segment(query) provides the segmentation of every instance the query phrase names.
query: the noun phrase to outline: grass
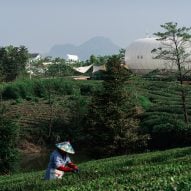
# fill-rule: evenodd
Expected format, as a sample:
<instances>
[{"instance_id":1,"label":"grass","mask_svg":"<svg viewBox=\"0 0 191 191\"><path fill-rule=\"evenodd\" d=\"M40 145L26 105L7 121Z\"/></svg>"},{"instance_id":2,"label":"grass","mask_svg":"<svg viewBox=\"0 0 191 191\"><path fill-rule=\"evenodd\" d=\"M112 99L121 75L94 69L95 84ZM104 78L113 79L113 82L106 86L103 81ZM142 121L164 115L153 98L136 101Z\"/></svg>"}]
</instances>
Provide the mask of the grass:
<instances>
[{"instance_id":1,"label":"grass","mask_svg":"<svg viewBox=\"0 0 191 191\"><path fill-rule=\"evenodd\" d=\"M80 173L76 174L65 174L63 180L55 180L47 181L43 180L44 171L19 174L17 174L10 176L0 176L0 191L6 191L12 190L17 191L49 191L89 191L121 191L125 190L134 191L154 191L158 190L165 191L187 191L191 190L191 147L186 148L180 148L157 152L121 156L92 161L87 162L79 165Z\"/></svg>"}]
</instances>

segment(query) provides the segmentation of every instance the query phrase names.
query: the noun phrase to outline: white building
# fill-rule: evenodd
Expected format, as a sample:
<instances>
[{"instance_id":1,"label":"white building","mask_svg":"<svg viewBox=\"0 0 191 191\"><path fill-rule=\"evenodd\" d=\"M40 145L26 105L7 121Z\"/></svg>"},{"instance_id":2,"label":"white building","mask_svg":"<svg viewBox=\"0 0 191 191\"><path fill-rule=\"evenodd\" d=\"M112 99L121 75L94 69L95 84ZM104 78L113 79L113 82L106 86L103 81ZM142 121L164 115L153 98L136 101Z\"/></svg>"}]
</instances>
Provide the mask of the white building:
<instances>
[{"instance_id":1,"label":"white building","mask_svg":"<svg viewBox=\"0 0 191 191\"><path fill-rule=\"evenodd\" d=\"M43 58L42 57L39 53L31 53L30 56L30 60L33 61L39 61Z\"/></svg>"},{"instance_id":2,"label":"white building","mask_svg":"<svg viewBox=\"0 0 191 191\"><path fill-rule=\"evenodd\" d=\"M161 59L154 59L154 58L156 55L150 52L154 49L156 49L160 47L164 48L164 45L159 41L152 37L153 38L145 38L136 40L131 44L127 47L125 54L125 63L128 68L134 72L140 74L145 74L152 71L157 69L161 70L162 69L173 70L177 69L177 66L175 64L168 62L170 61L165 61ZM191 62L187 63L186 68L190 69L190 63ZM190 50L191 45L190 47L186 50L190 52L191 48Z\"/></svg>"},{"instance_id":3,"label":"white building","mask_svg":"<svg viewBox=\"0 0 191 191\"><path fill-rule=\"evenodd\" d=\"M74 63L79 61L79 57L76 55L67 54L67 56L66 60L71 63Z\"/></svg>"},{"instance_id":4,"label":"white building","mask_svg":"<svg viewBox=\"0 0 191 191\"><path fill-rule=\"evenodd\" d=\"M55 64L56 64L58 63L54 63L50 61L48 62L42 62L43 67L44 66L47 66Z\"/></svg>"}]
</instances>

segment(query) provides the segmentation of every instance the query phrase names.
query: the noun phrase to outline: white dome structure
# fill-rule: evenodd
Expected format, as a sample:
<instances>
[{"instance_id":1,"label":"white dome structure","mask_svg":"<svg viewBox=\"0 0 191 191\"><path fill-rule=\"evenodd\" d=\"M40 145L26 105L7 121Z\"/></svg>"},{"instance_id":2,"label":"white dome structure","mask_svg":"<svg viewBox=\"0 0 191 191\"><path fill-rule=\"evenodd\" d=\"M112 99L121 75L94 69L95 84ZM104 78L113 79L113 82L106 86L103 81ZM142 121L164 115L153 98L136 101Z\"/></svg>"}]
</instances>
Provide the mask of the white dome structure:
<instances>
[{"instance_id":1,"label":"white dome structure","mask_svg":"<svg viewBox=\"0 0 191 191\"><path fill-rule=\"evenodd\" d=\"M157 69L175 69L176 67L177 66L172 67L172 64L170 64L160 59L154 59L154 58L156 55L150 52L152 51L152 50L163 46L161 43L154 38L153 37L151 38L145 38L136 40L128 47L127 48L125 54L125 62L128 68L135 73L141 74L145 74Z\"/></svg>"}]
</instances>

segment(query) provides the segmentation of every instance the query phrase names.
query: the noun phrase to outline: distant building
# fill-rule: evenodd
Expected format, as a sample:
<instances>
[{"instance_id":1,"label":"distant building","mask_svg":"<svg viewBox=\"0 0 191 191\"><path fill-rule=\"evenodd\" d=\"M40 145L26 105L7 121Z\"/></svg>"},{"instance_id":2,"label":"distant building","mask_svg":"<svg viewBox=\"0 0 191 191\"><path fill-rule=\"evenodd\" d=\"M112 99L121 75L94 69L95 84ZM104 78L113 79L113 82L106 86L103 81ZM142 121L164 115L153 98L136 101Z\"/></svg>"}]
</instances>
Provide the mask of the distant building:
<instances>
[{"instance_id":1,"label":"distant building","mask_svg":"<svg viewBox=\"0 0 191 191\"><path fill-rule=\"evenodd\" d=\"M157 38L144 38L142 39L138 39L133 42L127 47L125 55L125 62L128 68L135 73L144 74L148 73L156 69L164 69L165 67L165 63L163 60L159 59L154 59L154 55L150 52L154 49L156 49L162 46L160 42L155 39Z\"/></svg>"},{"instance_id":2,"label":"distant building","mask_svg":"<svg viewBox=\"0 0 191 191\"><path fill-rule=\"evenodd\" d=\"M42 56L38 53L33 53L29 54L29 59L27 65L26 63L26 67L27 71L31 69L31 65L32 63L40 61L42 58Z\"/></svg>"},{"instance_id":3,"label":"distant building","mask_svg":"<svg viewBox=\"0 0 191 191\"><path fill-rule=\"evenodd\" d=\"M80 73L85 73L94 65L92 64L88 66L78 67L74 67L72 68Z\"/></svg>"},{"instance_id":4,"label":"distant building","mask_svg":"<svg viewBox=\"0 0 191 191\"><path fill-rule=\"evenodd\" d=\"M42 56L38 53L33 53L29 54L29 57L30 61L38 61L42 59Z\"/></svg>"},{"instance_id":5,"label":"distant building","mask_svg":"<svg viewBox=\"0 0 191 191\"><path fill-rule=\"evenodd\" d=\"M160 47L165 49L164 43L163 43L159 41L155 38L153 37L149 37L151 38L146 38L138 39L131 43L127 48L125 54L125 61L126 67L132 71L132 72L140 74L146 74L152 71L157 69L162 70L176 70L177 66L173 63L162 59L155 59L156 54L152 53L151 51ZM189 70L191 69L190 65L191 61L191 57L189 57L184 67ZM189 44L188 43L186 51L189 53L191 52L191 45ZM168 40L166 40L165 44L172 46Z\"/></svg>"},{"instance_id":6,"label":"distant building","mask_svg":"<svg viewBox=\"0 0 191 191\"><path fill-rule=\"evenodd\" d=\"M45 66L51 65L54 64L54 63L50 61L51 62L43 62L42 65Z\"/></svg>"},{"instance_id":7,"label":"distant building","mask_svg":"<svg viewBox=\"0 0 191 191\"><path fill-rule=\"evenodd\" d=\"M73 76L71 77L75 80L89 80L90 78L90 76Z\"/></svg>"},{"instance_id":8,"label":"distant building","mask_svg":"<svg viewBox=\"0 0 191 191\"><path fill-rule=\"evenodd\" d=\"M32 75L36 75L36 71L38 70L34 64L35 63L41 60L42 58L42 56L38 53L30 53L29 55L29 59L27 64L26 65L26 70L27 72L30 76L31 79Z\"/></svg>"},{"instance_id":9,"label":"distant building","mask_svg":"<svg viewBox=\"0 0 191 191\"><path fill-rule=\"evenodd\" d=\"M100 71L106 71L106 67L105 64L103 65L97 66L93 66L93 72L91 73L94 73Z\"/></svg>"},{"instance_id":10,"label":"distant building","mask_svg":"<svg viewBox=\"0 0 191 191\"><path fill-rule=\"evenodd\" d=\"M74 63L79 61L79 57L76 55L67 54L67 56L66 60L70 63Z\"/></svg>"}]
</instances>

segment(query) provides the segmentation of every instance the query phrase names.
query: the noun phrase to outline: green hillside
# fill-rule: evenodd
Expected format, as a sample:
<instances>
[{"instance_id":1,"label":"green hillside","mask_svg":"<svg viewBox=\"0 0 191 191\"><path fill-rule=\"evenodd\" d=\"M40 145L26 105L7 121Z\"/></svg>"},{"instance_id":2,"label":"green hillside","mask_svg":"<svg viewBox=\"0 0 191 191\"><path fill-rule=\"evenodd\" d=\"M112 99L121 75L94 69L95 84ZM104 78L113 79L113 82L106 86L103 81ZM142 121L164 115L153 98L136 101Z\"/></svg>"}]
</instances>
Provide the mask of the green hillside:
<instances>
[{"instance_id":1,"label":"green hillside","mask_svg":"<svg viewBox=\"0 0 191 191\"><path fill-rule=\"evenodd\" d=\"M44 171L19 174L17 174L10 176L0 176L0 190L3 191L32 191L30 190L39 191L51 190L64 191L103 191L113 191L111 190L120 191L126 190L137 191L150 190L154 191L158 190L169 191L187 191L191 190L191 146L186 148L181 148L164 151L130 155L110 158L86 162L79 165L80 173L76 174L65 174L63 180L57 180L47 181L43 180Z\"/></svg>"},{"instance_id":2,"label":"green hillside","mask_svg":"<svg viewBox=\"0 0 191 191\"><path fill-rule=\"evenodd\" d=\"M59 78L54 79L41 79L21 81L17 81L13 83L5 84L2 87L3 101L7 106L9 115L14 117L15 116L19 119L18 122L22 129L21 132L21 138L39 145L46 141L46 136L48 133L48 127L52 117L54 120L54 125L58 126L56 131L61 131L59 123L68 128L72 127L77 130L84 125L80 124L86 114L88 104L95 91L102 89L102 81L91 80L85 81L77 81ZM191 143L190 139L191 133L191 128L185 127L182 105L179 88L179 83L174 81L165 81L146 79L139 77L132 77L127 84L127 88L131 90L131 92L134 96L132 101L137 107L138 118L140 119L140 125L146 133L151 134L151 149L155 148L160 149L183 146L189 146ZM190 93L191 89L190 85L185 85L187 92L187 105L188 115L191 116L191 107L190 102L191 98ZM61 133L59 132L53 132L56 135Z\"/></svg>"},{"instance_id":3,"label":"green hillside","mask_svg":"<svg viewBox=\"0 0 191 191\"><path fill-rule=\"evenodd\" d=\"M137 105L142 108L143 108L139 116L141 129L142 128L146 133L150 134L152 139L150 141L151 148L158 149L162 149L174 147L185 146L185 145L190 146L191 142L191 128L186 126L184 122L184 117L183 113L181 95L179 82L173 81L165 81L155 80L153 81L140 78L141 79L132 80L130 86L135 95L134 97ZM189 84L185 84L184 87L186 91L186 105L189 119L189 123L191 120L191 107L190 102L191 98L190 89L191 88Z\"/></svg>"}]
</instances>

